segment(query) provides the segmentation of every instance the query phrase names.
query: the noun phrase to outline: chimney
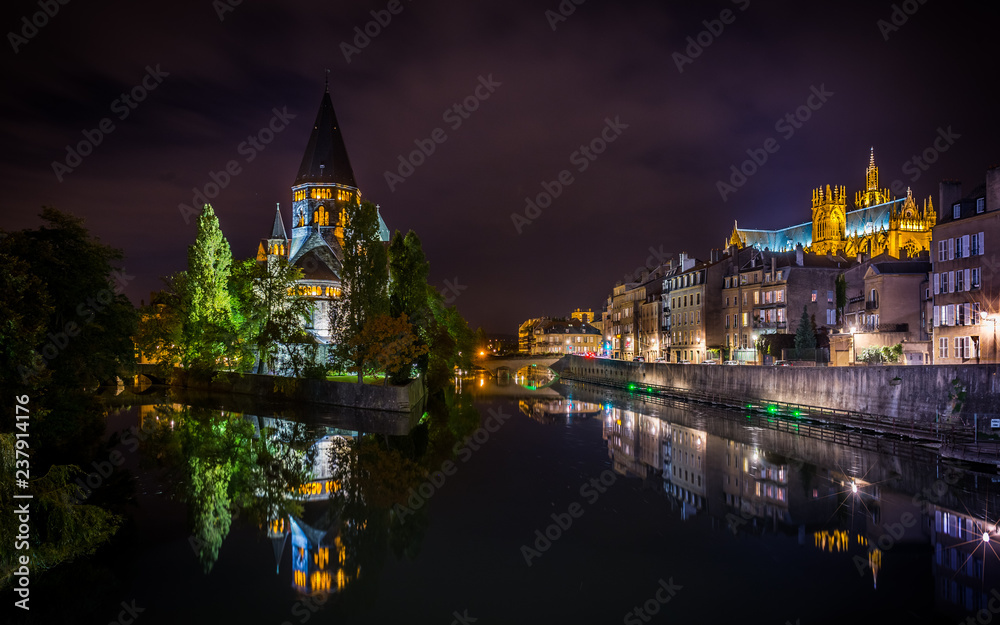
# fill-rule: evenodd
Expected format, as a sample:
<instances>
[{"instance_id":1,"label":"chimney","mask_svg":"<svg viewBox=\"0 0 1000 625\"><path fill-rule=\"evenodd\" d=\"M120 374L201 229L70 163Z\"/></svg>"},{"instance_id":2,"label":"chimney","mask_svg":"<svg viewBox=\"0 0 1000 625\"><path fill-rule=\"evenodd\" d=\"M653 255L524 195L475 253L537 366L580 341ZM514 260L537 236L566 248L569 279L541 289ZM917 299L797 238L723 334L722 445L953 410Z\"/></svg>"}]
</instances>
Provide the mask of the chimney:
<instances>
[{"instance_id":1,"label":"chimney","mask_svg":"<svg viewBox=\"0 0 1000 625\"><path fill-rule=\"evenodd\" d=\"M986 177L986 210L995 210L1000 208L1000 165L994 166L987 170Z\"/></svg>"},{"instance_id":2,"label":"chimney","mask_svg":"<svg viewBox=\"0 0 1000 625\"><path fill-rule=\"evenodd\" d=\"M771 260L771 271L772 277L777 274L776 273L776 257L772 255Z\"/></svg>"},{"instance_id":3,"label":"chimney","mask_svg":"<svg viewBox=\"0 0 1000 625\"><path fill-rule=\"evenodd\" d=\"M710 252L710 262L715 263L720 261L721 255L721 250L717 248L713 248Z\"/></svg>"},{"instance_id":4,"label":"chimney","mask_svg":"<svg viewBox=\"0 0 1000 625\"><path fill-rule=\"evenodd\" d=\"M962 194L960 181L941 181L939 188L939 204L937 210L940 222L942 216L946 215L950 217L952 214L952 206L961 200Z\"/></svg>"},{"instance_id":5,"label":"chimney","mask_svg":"<svg viewBox=\"0 0 1000 625\"><path fill-rule=\"evenodd\" d=\"M797 243L795 248L796 256L796 266L803 266L804 262L803 249L801 243Z\"/></svg>"}]
</instances>

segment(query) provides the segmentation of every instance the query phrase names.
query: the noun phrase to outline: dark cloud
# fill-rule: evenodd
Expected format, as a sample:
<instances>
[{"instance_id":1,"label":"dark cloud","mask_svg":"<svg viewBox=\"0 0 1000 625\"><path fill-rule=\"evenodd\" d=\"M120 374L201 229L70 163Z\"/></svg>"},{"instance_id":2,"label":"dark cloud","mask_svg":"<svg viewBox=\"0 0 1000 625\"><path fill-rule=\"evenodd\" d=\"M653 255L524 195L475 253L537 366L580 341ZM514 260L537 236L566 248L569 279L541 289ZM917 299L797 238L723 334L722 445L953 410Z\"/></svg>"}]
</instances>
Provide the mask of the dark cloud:
<instances>
[{"instance_id":1,"label":"dark cloud","mask_svg":"<svg viewBox=\"0 0 1000 625\"><path fill-rule=\"evenodd\" d=\"M545 13L559 2L402 2L403 10L348 63L341 49L387 2L316 3L245 0L219 19L211 0L175 3L69 2L17 52L5 49L0 125L0 201L5 229L33 226L40 206L47 203L84 216L102 240L125 249L129 272L137 275L129 294L137 301L159 286L159 276L181 269L194 233L176 208L234 158L243 168L213 203L236 255L249 256L270 227L275 202L288 209L291 185L322 93L324 70L330 68L331 93L364 197L380 203L389 228L418 231L431 261L433 283L455 279L468 287L455 302L473 325L510 333L525 317L599 306L615 281L649 257L649 247L704 256L727 237L734 218L747 227L779 227L808 220L812 187L842 183L852 192L861 185L869 148L874 145L885 187L895 180L912 185L918 198L935 195L939 179L960 178L971 188L996 161L997 121L990 109L989 58L998 9L974 3L747 3L739 3L585 2L552 31ZM447 132L447 141L392 192L383 175L438 126ZM715 184L771 136L781 145L756 174L723 202ZM107 116L116 127L61 184L51 164ZM575 180L519 235L510 217L567 168ZM583 172L577 172L570 155L617 116L628 128ZM249 164L237 146L266 125L277 106L298 116ZM111 104L158 64L171 75L121 121ZM962 137L915 181L903 168L908 159L932 145L939 128L951 128ZM445 110L473 93L480 78L491 76L502 85L454 130L442 117ZM802 104L820 85L834 94L787 140L775 129L775 121ZM680 72L675 57L727 8L736 18ZM38 9L36 2L10 2L0 23L13 32ZM902 6L920 8L886 39L878 24Z\"/></svg>"}]
</instances>

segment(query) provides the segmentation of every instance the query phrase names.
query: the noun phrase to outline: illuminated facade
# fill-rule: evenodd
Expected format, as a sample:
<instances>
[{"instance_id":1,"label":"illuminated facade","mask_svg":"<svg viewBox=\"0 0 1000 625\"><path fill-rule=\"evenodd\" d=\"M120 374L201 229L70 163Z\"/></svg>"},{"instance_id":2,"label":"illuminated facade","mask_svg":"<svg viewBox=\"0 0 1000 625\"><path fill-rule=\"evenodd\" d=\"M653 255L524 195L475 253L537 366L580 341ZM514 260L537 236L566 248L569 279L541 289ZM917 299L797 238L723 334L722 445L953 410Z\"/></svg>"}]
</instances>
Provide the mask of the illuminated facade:
<instances>
[{"instance_id":1,"label":"illuminated facade","mask_svg":"<svg viewBox=\"0 0 1000 625\"><path fill-rule=\"evenodd\" d=\"M800 245L808 252L821 255L832 254L850 258L862 253L869 257L885 253L895 258L911 257L930 249L931 231L937 218L931 199L927 197L922 207L918 205L908 188L906 198L893 199L887 189L880 189L878 173L872 150L866 174L865 189L856 193L852 209L848 210L848 196L845 186L828 186L815 189L812 195L812 221L778 230L761 230L741 229L736 224L725 246L734 245L740 248L751 246L761 250L790 251Z\"/></svg>"},{"instance_id":2,"label":"illuminated facade","mask_svg":"<svg viewBox=\"0 0 1000 625\"><path fill-rule=\"evenodd\" d=\"M299 283L299 291L314 303L313 316L307 330L321 343L329 343L332 336L329 318L331 302L341 294L341 269L346 208L361 204L361 192L357 186L330 96L328 87L323 96L307 147L292 187L291 238L287 236L279 206L270 237L261 240L256 259L263 262L282 257L303 271L303 278ZM386 243L389 239L389 232L379 214L380 238Z\"/></svg>"}]
</instances>

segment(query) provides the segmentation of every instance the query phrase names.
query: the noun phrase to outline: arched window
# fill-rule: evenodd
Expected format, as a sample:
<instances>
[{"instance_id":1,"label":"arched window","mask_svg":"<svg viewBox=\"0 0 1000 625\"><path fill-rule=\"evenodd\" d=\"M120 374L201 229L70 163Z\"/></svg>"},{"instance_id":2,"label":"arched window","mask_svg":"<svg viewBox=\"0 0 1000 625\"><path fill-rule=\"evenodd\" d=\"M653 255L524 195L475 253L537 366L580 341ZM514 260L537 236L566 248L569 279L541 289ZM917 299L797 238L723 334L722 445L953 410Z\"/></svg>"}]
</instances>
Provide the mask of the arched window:
<instances>
[{"instance_id":1,"label":"arched window","mask_svg":"<svg viewBox=\"0 0 1000 625\"><path fill-rule=\"evenodd\" d=\"M869 300L873 308L878 308L878 294L877 290L873 288L870 292L870 296Z\"/></svg>"}]
</instances>

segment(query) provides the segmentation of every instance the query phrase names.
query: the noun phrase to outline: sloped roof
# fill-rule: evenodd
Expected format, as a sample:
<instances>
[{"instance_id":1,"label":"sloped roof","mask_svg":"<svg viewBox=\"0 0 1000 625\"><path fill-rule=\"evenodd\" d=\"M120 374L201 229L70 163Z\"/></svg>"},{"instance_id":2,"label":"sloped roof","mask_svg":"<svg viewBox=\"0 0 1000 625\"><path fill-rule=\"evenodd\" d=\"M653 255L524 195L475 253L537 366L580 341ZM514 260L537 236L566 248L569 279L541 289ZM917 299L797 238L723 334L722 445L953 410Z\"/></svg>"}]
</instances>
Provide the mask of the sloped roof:
<instances>
[{"instance_id":1,"label":"sloped roof","mask_svg":"<svg viewBox=\"0 0 1000 625\"><path fill-rule=\"evenodd\" d=\"M306 149L294 184L311 183L333 183L357 188L357 186L344 141L328 90L323 96Z\"/></svg>"}]
</instances>

